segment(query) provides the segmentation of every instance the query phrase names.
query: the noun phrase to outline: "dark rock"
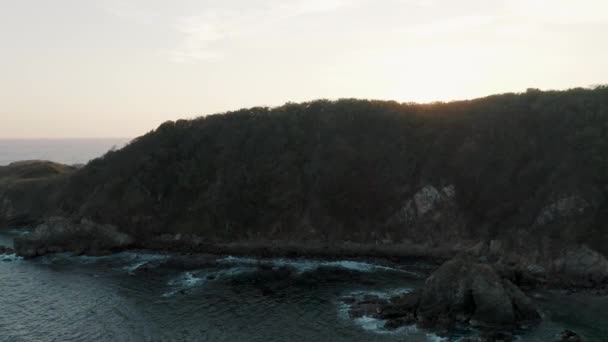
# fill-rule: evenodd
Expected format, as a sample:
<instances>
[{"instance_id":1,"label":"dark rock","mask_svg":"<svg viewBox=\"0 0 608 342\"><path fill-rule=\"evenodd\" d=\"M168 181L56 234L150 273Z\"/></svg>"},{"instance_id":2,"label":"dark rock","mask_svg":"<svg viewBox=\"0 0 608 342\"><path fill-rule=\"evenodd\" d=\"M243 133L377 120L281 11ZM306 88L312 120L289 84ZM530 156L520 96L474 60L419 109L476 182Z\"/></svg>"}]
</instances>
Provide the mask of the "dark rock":
<instances>
[{"instance_id":1,"label":"dark rock","mask_svg":"<svg viewBox=\"0 0 608 342\"><path fill-rule=\"evenodd\" d=\"M534 321L539 320L540 316L530 299L525 296L518 288L509 281L501 278L489 265L476 262L471 259L457 258L444 264L427 279L417 310L417 315L420 320L433 321L440 319L446 319L457 322L468 323L475 326L497 327L510 326L514 327L523 321Z\"/></svg>"},{"instance_id":2,"label":"dark rock","mask_svg":"<svg viewBox=\"0 0 608 342\"><path fill-rule=\"evenodd\" d=\"M414 324L436 331L448 332L461 325L469 325L481 328L484 332L477 341L510 341L514 339L510 331L525 325L536 323L540 320L540 316L533 303L521 290L508 280L501 278L490 265L478 263L477 259L462 257L445 263L426 280L425 288L393 297L388 300L372 295L356 297L354 303L350 296L345 302L352 303L349 313L352 318L366 316L387 320L384 325L388 329L395 329L405 325Z\"/></svg>"},{"instance_id":3,"label":"dark rock","mask_svg":"<svg viewBox=\"0 0 608 342\"><path fill-rule=\"evenodd\" d=\"M556 338L556 342L581 342L582 338L575 332L570 330L563 330Z\"/></svg>"},{"instance_id":4,"label":"dark rock","mask_svg":"<svg viewBox=\"0 0 608 342\"><path fill-rule=\"evenodd\" d=\"M109 254L114 251L125 249L132 245L133 239L126 234L119 232L116 227L109 225L101 225L88 220L82 220L76 223L64 218L54 218L47 221L36 228L31 234L15 239L14 243L16 255L30 258L40 256L51 253L68 252L73 252L77 254L83 254L96 256Z\"/></svg>"},{"instance_id":5,"label":"dark rock","mask_svg":"<svg viewBox=\"0 0 608 342\"><path fill-rule=\"evenodd\" d=\"M462 342L511 342L516 340L512 333L503 331L485 331L478 336L470 337L466 337L460 340Z\"/></svg>"},{"instance_id":6,"label":"dark rock","mask_svg":"<svg viewBox=\"0 0 608 342\"><path fill-rule=\"evenodd\" d=\"M351 307L349 311L350 318L357 318L365 316L380 318L382 308L389 304L388 300L375 295L371 295L367 294L369 295L364 295L361 299L351 304Z\"/></svg>"},{"instance_id":7,"label":"dark rock","mask_svg":"<svg viewBox=\"0 0 608 342\"><path fill-rule=\"evenodd\" d=\"M513 334L509 332L501 331L491 331L489 332L485 332L481 334L481 341L486 342L510 342L515 341L515 338Z\"/></svg>"},{"instance_id":8,"label":"dark rock","mask_svg":"<svg viewBox=\"0 0 608 342\"><path fill-rule=\"evenodd\" d=\"M379 315L382 319L394 319L402 317L414 316L414 312L415 313L419 304L421 295L422 295L421 291L416 291L408 293L390 298L390 304L384 305L381 309Z\"/></svg>"},{"instance_id":9,"label":"dark rock","mask_svg":"<svg viewBox=\"0 0 608 342\"><path fill-rule=\"evenodd\" d=\"M384 326L386 328L392 330L405 326L414 324L416 323L416 319L413 314L414 313L409 312L404 314L406 315L400 317L387 320Z\"/></svg>"},{"instance_id":10,"label":"dark rock","mask_svg":"<svg viewBox=\"0 0 608 342\"><path fill-rule=\"evenodd\" d=\"M0 246L0 255L5 254L14 254L15 252L12 248L3 246Z\"/></svg>"},{"instance_id":11,"label":"dark rock","mask_svg":"<svg viewBox=\"0 0 608 342\"><path fill-rule=\"evenodd\" d=\"M363 303L357 303L352 306L349 311L349 316L352 318L359 318L364 316L373 317L378 317L383 304L370 302Z\"/></svg>"},{"instance_id":12,"label":"dark rock","mask_svg":"<svg viewBox=\"0 0 608 342\"><path fill-rule=\"evenodd\" d=\"M343 296L345 297L341 297L340 300L343 303L348 304L352 304L356 302L356 298L352 296Z\"/></svg>"},{"instance_id":13,"label":"dark rock","mask_svg":"<svg viewBox=\"0 0 608 342\"><path fill-rule=\"evenodd\" d=\"M583 285L591 287L599 285L608 279L608 259L601 254L597 252L585 245L575 248L571 248L564 251L562 256L553 262L554 271L567 279L581 283L578 285Z\"/></svg>"}]
</instances>

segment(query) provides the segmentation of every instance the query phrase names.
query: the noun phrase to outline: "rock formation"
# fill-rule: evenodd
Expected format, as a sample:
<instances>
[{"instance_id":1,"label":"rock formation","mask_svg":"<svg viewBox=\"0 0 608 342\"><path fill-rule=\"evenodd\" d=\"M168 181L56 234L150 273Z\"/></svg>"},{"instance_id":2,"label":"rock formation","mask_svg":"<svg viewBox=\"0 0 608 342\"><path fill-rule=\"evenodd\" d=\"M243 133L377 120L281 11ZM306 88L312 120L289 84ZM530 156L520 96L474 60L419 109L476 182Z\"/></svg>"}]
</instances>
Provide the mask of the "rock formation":
<instances>
[{"instance_id":1,"label":"rock formation","mask_svg":"<svg viewBox=\"0 0 608 342\"><path fill-rule=\"evenodd\" d=\"M64 218L53 218L38 226L32 233L14 240L14 247L17 255L30 258L47 254L70 251L77 254L100 255L111 253L112 251L119 250L126 248L133 244L133 239L126 234L120 232L115 226L97 224L89 220L84 219L76 223Z\"/></svg>"},{"instance_id":2,"label":"rock formation","mask_svg":"<svg viewBox=\"0 0 608 342\"><path fill-rule=\"evenodd\" d=\"M533 302L516 286L508 280L502 278L490 265L477 262L469 258L462 257L446 262L427 279L423 288L386 300L372 296L358 300L344 300L352 303L350 310L351 317L368 316L387 320L386 328L395 328L414 323L433 329L452 329L457 323L490 330L513 329L538 322L541 318Z\"/></svg>"}]
</instances>

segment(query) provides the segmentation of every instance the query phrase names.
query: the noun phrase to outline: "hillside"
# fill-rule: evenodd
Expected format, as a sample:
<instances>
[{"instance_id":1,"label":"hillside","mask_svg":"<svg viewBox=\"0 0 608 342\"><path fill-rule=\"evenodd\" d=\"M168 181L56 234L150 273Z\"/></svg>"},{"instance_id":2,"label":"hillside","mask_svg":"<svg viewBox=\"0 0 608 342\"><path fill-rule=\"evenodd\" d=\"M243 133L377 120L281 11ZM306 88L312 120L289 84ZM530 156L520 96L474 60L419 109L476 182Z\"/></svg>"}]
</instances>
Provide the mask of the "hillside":
<instances>
[{"instance_id":1,"label":"hillside","mask_svg":"<svg viewBox=\"0 0 608 342\"><path fill-rule=\"evenodd\" d=\"M8 225L22 225L31 224L43 218L46 213L54 210L60 186L64 184L65 178L77 169L74 167L47 161L32 160L13 163L7 166L0 166L0 227Z\"/></svg>"},{"instance_id":2,"label":"hillside","mask_svg":"<svg viewBox=\"0 0 608 342\"><path fill-rule=\"evenodd\" d=\"M448 246L460 249L515 251L537 261L566 253L564 248L583 243L604 254L608 254L608 154L608 87L597 88L542 92L537 90L448 103L420 104L357 100L320 101L269 108L255 108L166 123L117 151L112 151L67 178L52 209L44 214L68 217L78 221L82 217L104 224L110 224L139 241L149 241L164 235L195 236L206 242L288 241L328 244L349 242L378 245L407 244L432 247Z\"/></svg>"}]
</instances>

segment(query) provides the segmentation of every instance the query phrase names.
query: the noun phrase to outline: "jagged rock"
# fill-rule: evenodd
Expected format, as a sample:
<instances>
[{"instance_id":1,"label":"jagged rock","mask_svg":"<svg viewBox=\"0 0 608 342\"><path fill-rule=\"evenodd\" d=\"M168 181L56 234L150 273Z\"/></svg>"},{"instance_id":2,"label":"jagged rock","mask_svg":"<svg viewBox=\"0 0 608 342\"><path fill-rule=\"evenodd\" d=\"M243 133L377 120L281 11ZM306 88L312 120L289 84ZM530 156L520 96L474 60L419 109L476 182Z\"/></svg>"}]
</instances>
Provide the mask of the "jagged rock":
<instances>
[{"instance_id":1,"label":"jagged rock","mask_svg":"<svg viewBox=\"0 0 608 342\"><path fill-rule=\"evenodd\" d=\"M353 305L349 311L349 316L352 318L359 318L365 316L376 317L379 312L381 308L381 303L358 303Z\"/></svg>"},{"instance_id":2,"label":"jagged rock","mask_svg":"<svg viewBox=\"0 0 608 342\"><path fill-rule=\"evenodd\" d=\"M351 305L349 312L349 316L352 318L357 318L365 316L374 317L379 317L380 312L383 306L389 305L387 300L374 295L364 295L361 301L356 302Z\"/></svg>"},{"instance_id":3,"label":"jagged rock","mask_svg":"<svg viewBox=\"0 0 608 342\"><path fill-rule=\"evenodd\" d=\"M563 198L543 208L535 220L535 225L545 225L556 221L557 220L571 217L582 214L590 205L586 200L578 196L572 196Z\"/></svg>"},{"instance_id":4,"label":"jagged rock","mask_svg":"<svg viewBox=\"0 0 608 342\"><path fill-rule=\"evenodd\" d=\"M126 248L133 243L133 239L125 233L120 233L115 226L98 224L83 218L78 224L64 218L53 218L38 226L32 233L14 240L14 245L17 255L25 257L33 257L40 256L51 253L66 252L74 252L79 254L96 255L101 255L111 253L112 251Z\"/></svg>"},{"instance_id":5,"label":"jagged rock","mask_svg":"<svg viewBox=\"0 0 608 342\"><path fill-rule=\"evenodd\" d=\"M416 211L414 207L413 201L410 199L389 219L389 223L391 224L408 223L414 221L416 218Z\"/></svg>"},{"instance_id":6,"label":"jagged rock","mask_svg":"<svg viewBox=\"0 0 608 342\"><path fill-rule=\"evenodd\" d=\"M491 332L506 331L516 328L521 325L540 321L540 316L533 303L521 290L508 280L501 278L490 265L476 262L473 258L460 257L445 263L426 280L424 288L405 294L393 297L386 303L379 300L363 300L352 304L350 312L351 317L369 316L387 320L385 326L391 329L416 322L426 327L433 328L449 329L458 323L484 328Z\"/></svg>"},{"instance_id":7,"label":"jagged rock","mask_svg":"<svg viewBox=\"0 0 608 342\"><path fill-rule=\"evenodd\" d=\"M434 320L444 318L460 322L467 322L472 325L479 326L515 326L522 321L535 321L541 318L532 303L519 289L508 280L502 279L492 267L486 264L478 263L466 258L458 258L447 262L443 265L427 279L417 312L418 316L424 320Z\"/></svg>"},{"instance_id":8,"label":"jagged rock","mask_svg":"<svg viewBox=\"0 0 608 342\"><path fill-rule=\"evenodd\" d=\"M405 315L392 319L390 319L385 322L384 327L387 329L393 330L403 326L414 324L416 321L416 319L413 313L406 313Z\"/></svg>"},{"instance_id":9,"label":"jagged rock","mask_svg":"<svg viewBox=\"0 0 608 342\"><path fill-rule=\"evenodd\" d=\"M455 197L456 193L455 186L453 185L450 185L443 187L441 191L442 195L447 199L451 199Z\"/></svg>"},{"instance_id":10,"label":"jagged rock","mask_svg":"<svg viewBox=\"0 0 608 342\"><path fill-rule=\"evenodd\" d=\"M414 195L414 200L418 216L423 216L428 212L434 209L438 202L442 199L442 195L435 187L431 185L427 185Z\"/></svg>"},{"instance_id":11,"label":"jagged rock","mask_svg":"<svg viewBox=\"0 0 608 342\"><path fill-rule=\"evenodd\" d=\"M582 338L575 332L570 330L563 330L556 338L556 342L581 342Z\"/></svg>"},{"instance_id":12,"label":"jagged rock","mask_svg":"<svg viewBox=\"0 0 608 342\"><path fill-rule=\"evenodd\" d=\"M455 189L454 185L449 185L442 188L440 192L434 185L427 185L414 194L414 196L405 201L403 205L389 220L389 224L410 223L436 209L440 204L453 199L455 196Z\"/></svg>"},{"instance_id":13,"label":"jagged rock","mask_svg":"<svg viewBox=\"0 0 608 342\"><path fill-rule=\"evenodd\" d=\"M12 248L3 246L0 246L0 255L5 254L14 254L15 252Z\"/></svg>"},{"instance_id":14,"label":"jagged rock","mask_svg":"<svg viewBox=\"0 0 608 342\"><path fill-rule=\"evenodd\" d=\"M560 273L567 278L590 282L590 285L596 285L608 279L608 260L601 254L593 250L585 245L579 247L567 249L563 254L563 256L554 261L555 272Z\"/></svg>"}]
</instances>

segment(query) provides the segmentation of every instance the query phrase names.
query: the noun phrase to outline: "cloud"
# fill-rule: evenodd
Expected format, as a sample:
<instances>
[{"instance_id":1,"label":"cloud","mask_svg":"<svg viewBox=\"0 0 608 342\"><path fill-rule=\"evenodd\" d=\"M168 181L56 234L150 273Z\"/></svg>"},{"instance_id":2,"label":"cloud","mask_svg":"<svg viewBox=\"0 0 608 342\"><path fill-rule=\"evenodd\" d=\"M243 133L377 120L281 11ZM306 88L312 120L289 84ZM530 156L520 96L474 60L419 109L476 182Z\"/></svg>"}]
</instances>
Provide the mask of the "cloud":
<instances>
[{"instance_id":1,"label":"cloud","mask_svg":"<svg viewBox=\"0 0 608 342\"><path fill-rule=\"evenodd\" d=\"M242 4L233 8L228 7L208 9L196 15L182 16L176 19L175 30L181 38L177 46L169 53L172 59L177 62L216 59L224 55L220 46L224 42L247 35L262 34L264 30L271 29L274 25L294 17L311 14L317 14L337 11L359 3L366 0L267 0L261 5L250 8L243 8ZM232 5L228 0L227 5Z\"/></svg>"},{"instance_id":2,"label":"cloud","mask_svg":"<svg viewBox=\"0 0 608 342\"><path fill-rule=\"evenodd\" d=\"M108 13L115 16L132 20L143 21L149 21L156 18L160 17L160 13L138 5L132 0L113 0L111 1L101 2L102 8Z\"/></svg>"},{"instance_id":3,"label":"cloud","mask_svg":"<svg viewBox=\"0 0 608 342\"><path fill-rule=\"evenodd\" d=\"M549 2L536 0L511 0L505 3L507 8L513 15L526 19L549 24L571 24L594 23L604 23L608 22L608 2L601 0L580 0L576 1L566 0L553 0Z\"/></svg>"},{"instance_id":4,"label":"cloud","mask_svg":"<svg viewBox=\"0 0 608 342\"><path fill-rule=\"evenodd\" d=\"M208 14L197 16L190 16L178 18L174 28L182 38L182 40L177 48L170 52L171 58L177 62L182 62L191 60L214 59L220 57L221 54L213 49L213 44L222 40L235 32L231 32L229 28L222 24L221 16L217 13L206 13Z\"/></svg>"},{"instance_id":5,"label":"cloud","mask_svg":"<svg viewBox=\"0 0 608 342\"><path fill-rule=\"evenodd\" d=\"M296 0L298 1L282 2L277 6L278 10L277 12L281 12L287 16L294 16L318 12L322 12L335 11L360 2L359 0L308 0L306 1L302 0Z\"/></svg>"},{"instance_id":6,"label":"cloud","mask_svg":"<svg viewBox=\"0 0 608 342\"><path fill-rule=\"evenodd\" d=\"M416 25L403 29L403 32L406 33L424 37L445 34L461 34L465 32L475 31L483 27L487 27L496 22L497 18L490 15L468 15L466 16L448 18L418 25Z\"/></svg>"}]
</instances>

